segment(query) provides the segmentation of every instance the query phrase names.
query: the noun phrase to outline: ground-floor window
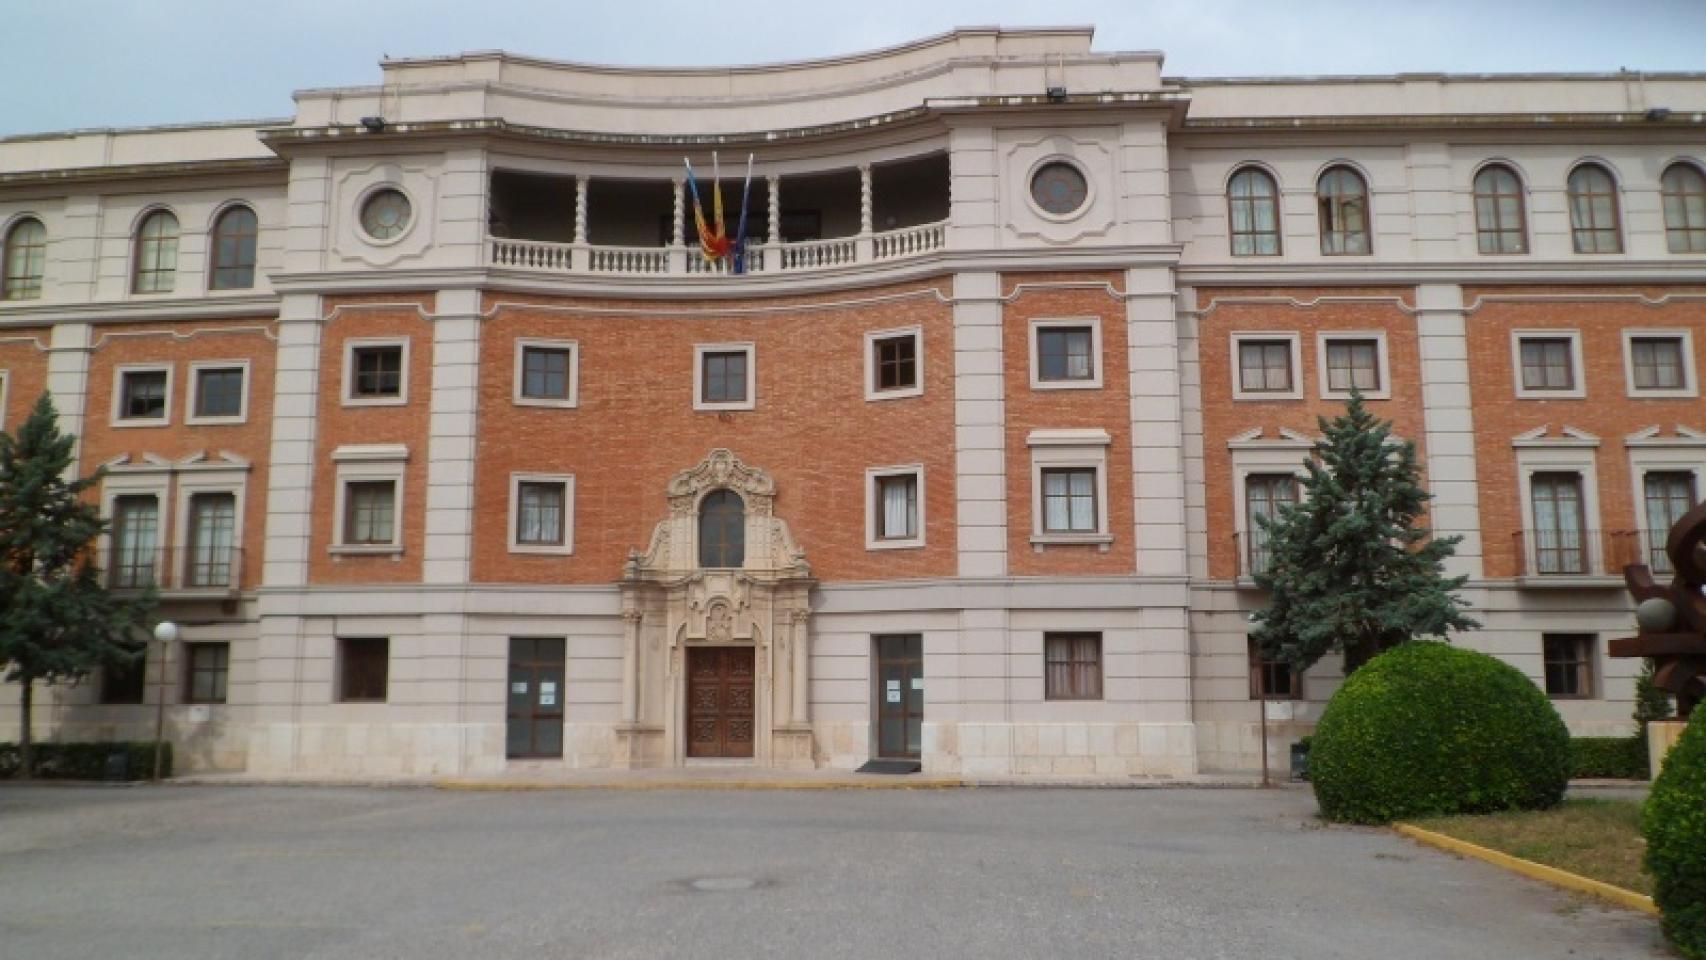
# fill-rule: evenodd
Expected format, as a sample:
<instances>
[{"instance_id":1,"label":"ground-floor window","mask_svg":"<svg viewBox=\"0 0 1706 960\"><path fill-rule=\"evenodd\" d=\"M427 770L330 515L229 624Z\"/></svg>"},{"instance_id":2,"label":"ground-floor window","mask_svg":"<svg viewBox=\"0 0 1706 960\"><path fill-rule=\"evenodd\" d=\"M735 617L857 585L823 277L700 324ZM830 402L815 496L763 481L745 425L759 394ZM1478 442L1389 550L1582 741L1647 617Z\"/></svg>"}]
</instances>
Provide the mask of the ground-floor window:
<instances>
[{"instance_id":1,"label":"ground-floor window","mask_svg":"<svg viewBox=\"0 0 1706 960\"><path fill-rule=\"evenodd\" d=\"M229 644L222 642L200 642L185 644L185 703L226 703L229 663Z\"/></svg>"},{"instance_id":2,"label":"ground-floor window","mask_svg":"<svg viewBox=\"0 0 1706 960\"><path fill-rule=\"evenodd\" d=\"M1045 676L1045 699L1056 700L1102 699L1102 635L1098 633L1081 633L1046 633L1044 640Z\"/></svg>"},{"instance_id":3,"label":"ground-floor window","mask_svg":"<svg viewBox=\"0 0 1706 960\"><path fill-rule=\"evenodd\" d=\"M1591 634L1546 634L1542 637L1545 687L1548 696L1559 698L1590 698L1594 696L1594 660L1595 636Z\"/></svg>"}]
</instances>

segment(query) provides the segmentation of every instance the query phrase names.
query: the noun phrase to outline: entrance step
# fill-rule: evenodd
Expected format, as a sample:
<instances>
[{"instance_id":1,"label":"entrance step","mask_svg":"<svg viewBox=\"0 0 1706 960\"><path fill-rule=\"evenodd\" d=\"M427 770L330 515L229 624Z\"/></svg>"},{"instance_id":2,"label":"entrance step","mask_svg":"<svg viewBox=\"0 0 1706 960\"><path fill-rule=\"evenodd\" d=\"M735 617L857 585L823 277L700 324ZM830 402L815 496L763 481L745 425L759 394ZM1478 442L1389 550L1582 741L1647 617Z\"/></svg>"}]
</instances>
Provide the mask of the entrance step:
<instances>
[{"instance_id":1,"label":"entrance step","mask_svg":"<svg viewBox=\"0 0 1706 960\"><path fill-rule=\"evenodd\" d=\"M921 762L912 760L872 759L859 768L854 772L861 773L899 775L919 773L921 769Z\"/></svg>"}]
</instances>

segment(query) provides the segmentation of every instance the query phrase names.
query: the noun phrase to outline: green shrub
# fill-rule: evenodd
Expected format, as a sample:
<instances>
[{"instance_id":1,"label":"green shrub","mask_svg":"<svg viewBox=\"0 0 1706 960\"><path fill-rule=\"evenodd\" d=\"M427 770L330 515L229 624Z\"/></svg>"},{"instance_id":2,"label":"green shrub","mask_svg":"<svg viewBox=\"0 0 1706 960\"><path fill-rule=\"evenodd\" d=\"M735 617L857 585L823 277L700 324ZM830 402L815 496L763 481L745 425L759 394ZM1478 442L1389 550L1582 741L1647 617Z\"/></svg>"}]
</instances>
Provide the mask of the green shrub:
<instances>
[{"instance_id":1,"label":"green shrub","mask_svg":"<svg viewBox=\"0 0 1706 960\"><path fill-rule=\"evenodd\" d=\"M1351 675L1328 704L1315 731L1310 756L1310 775L1323 815L1331 820L1376 824L1409 817L1555 807L1569 782L1571 755L1568 730L1540 689L1518 670L1487 655L1434 642L1407 643L1377 657Z\"/></svg>"},{"instance_id":2,"label":"green shrub","mask_svg":"<svg viewBox=\"0 0 1706 960\"><path fill-rule=\"evenodd\" d=\"M1647 843L1645 865L1655 881L1655 900L1662 913L1662 928L1678 951L1692 960L1706 960L1706 723L1695 718L1667 757L1645 806L1642 827Z\"/></svg>"},{"instance_id":3,"label":"green shrub","mask_svg":"<svg viewBox=\"0 0 1706 960\"><path fill-rule=\"evenodd\" d=\"M33 745L35 778L46 779L107 780L107 762L116 752L127 755L127 768L124 779L133 780L151 779L154 767L154 741L139 742L105 742L99 743L77 742L38 742ZM18 775L20 764L19 746L14 743L0 743L0 779L11 779ZM171 776L173 760L172 743L166 742L162 751L162 776Z\"/></svg>"},{"instance_id":4,"label":"green shrub","mask_svg":"<svg viewBox=\"0 0 1706 960\"><path fill-rule=\"evenodd\" d=\"M1577 737L1570 740L1571 754L1572 778L1600 778L1646 780L1649 776L1648 750L1645 736L1640 734L1629 737Z\"/></svg>"}]
</instances>

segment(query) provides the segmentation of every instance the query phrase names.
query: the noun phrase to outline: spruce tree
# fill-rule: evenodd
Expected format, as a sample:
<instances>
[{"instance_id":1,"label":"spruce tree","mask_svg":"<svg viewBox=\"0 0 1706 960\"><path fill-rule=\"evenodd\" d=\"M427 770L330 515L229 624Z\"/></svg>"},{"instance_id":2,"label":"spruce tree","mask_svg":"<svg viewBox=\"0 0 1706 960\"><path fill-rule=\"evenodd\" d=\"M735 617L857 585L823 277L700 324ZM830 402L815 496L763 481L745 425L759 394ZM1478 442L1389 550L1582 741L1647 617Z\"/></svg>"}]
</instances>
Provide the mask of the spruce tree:
<instances>
[{"instance_id":1,"label":"spruce tree","mask_svg":"<svg viewBox=\"0 0 1706 960\"><path fill-rule=\"evenodd\" d=\"M1253 615L1252 637L1266 658L1284 661L1300 672L1331 652L1343 653L1347 674L1377 654L1405 642L1479 627L1462 612L1466 604L1455 594L1467 577L1445 577L1442 565L1461 537L1434 538L1418 522L1430 497L1420 482L1414 443L1392 438L1390 421L1380 421L1367 410L1359 393L1354 390L1343 414L1330 422L1317 418L1324 437L1315 444L1298 503L1283 509L1276 518L1259 520L1267 535L1268 564L1254 576L1258 586L1271 592L1269 607Z\"/></svg>"},{"instance_id":2,"label":"spruce tree","mask_svg":"<svg viewBox=\"0 0 1706 960\"><path fill-rule=\"evenodd\" d=\"M69 480L75 438L60 432L52 398L44 393L15 435L0 432L0 663L6 666L6 680L21 684L20 776L29 777L33 771L31 712L35 682L54 683L81 679L103 664L124 662L139 655L138 630L152 603L152 593L128 601L114 596L104 587L93 559L95 541L105 526L97 508L82 496L100 482L100 474Z\"/></svg>"}]
</instances>

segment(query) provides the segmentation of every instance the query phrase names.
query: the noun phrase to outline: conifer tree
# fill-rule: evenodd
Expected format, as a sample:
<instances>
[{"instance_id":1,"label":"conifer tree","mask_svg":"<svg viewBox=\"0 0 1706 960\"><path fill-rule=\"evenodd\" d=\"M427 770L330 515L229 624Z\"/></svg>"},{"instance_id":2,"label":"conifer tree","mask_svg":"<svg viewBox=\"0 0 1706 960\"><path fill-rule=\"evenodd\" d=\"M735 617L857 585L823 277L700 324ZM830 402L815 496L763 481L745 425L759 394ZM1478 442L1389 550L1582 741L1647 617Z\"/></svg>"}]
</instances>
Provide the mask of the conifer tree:
<instances>
[{"instance_id":1,"label":"conifer tree","mask_svg":"<svg viewBox=\"0 0 1706 960\"><path fill-rule=\"evenodd\" d=\"M76 438L61 433L51 397L44 393L15 435L0 432L0 663L6 668L5 680L21 684L20 777L33 773L31 713L35 682L53 683L81 679L104 663L123 663L140 654L137 633L152 604L152 593L130 600L115 597L104 587L93 559L95 540L106 526L96 507L81 496L100 482L100 474L68 480Z\"/></svg>"},{"instance_id":2,"label":"conifer tree","mask_svg":"<svg viewBox=\"0 0 1706 960\"><path fill-rule=\"evenodd\" d=\"M1331 421L1317 418L1323 435L1306 466L1299 502L1260 522L1267 533L1268 564L1254 576L1258 586L1271 592L1269 606L1252 617L1252 636L1265 658L1284 661L1300 672L1331 652L1343 653L1347 673L1379 653L1413 639L1442 638L1450 631L1473 630L1480 625L1463 613L1465 602L1455 595L1467 578L1444 576L1443 564L1461 537L1434 538L1418 523L1431 497L1421 485L1414 443L1392 438L1390 422L1377 419L1366 408L1359 393L1353 390L1344 414Z\"/></svg>"}]
</instances>

